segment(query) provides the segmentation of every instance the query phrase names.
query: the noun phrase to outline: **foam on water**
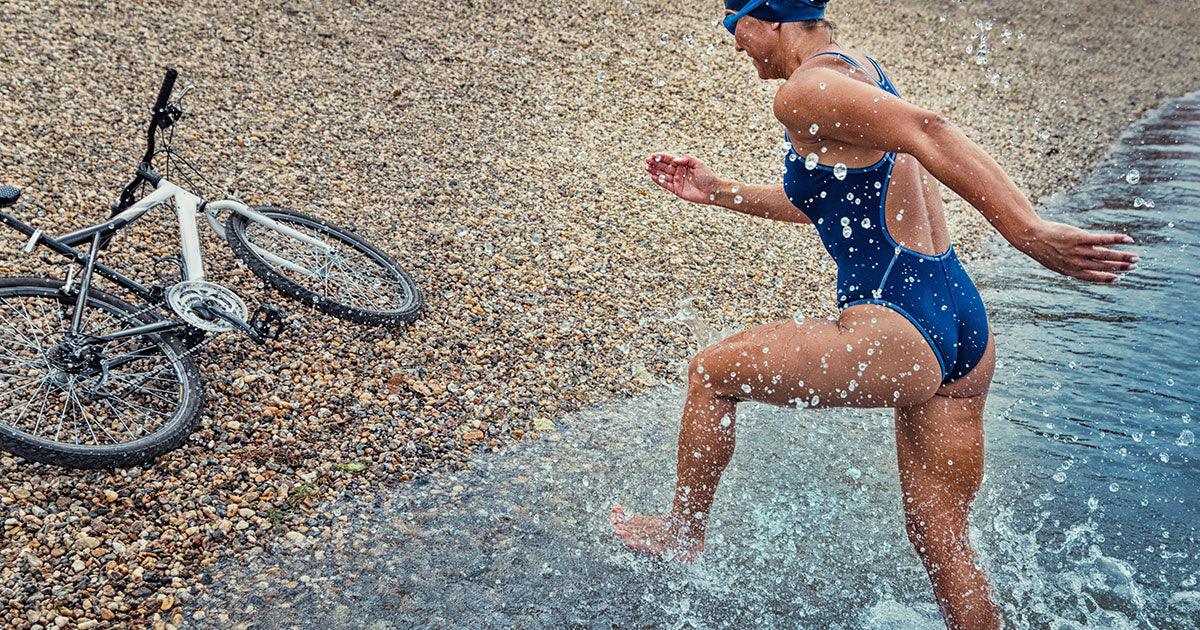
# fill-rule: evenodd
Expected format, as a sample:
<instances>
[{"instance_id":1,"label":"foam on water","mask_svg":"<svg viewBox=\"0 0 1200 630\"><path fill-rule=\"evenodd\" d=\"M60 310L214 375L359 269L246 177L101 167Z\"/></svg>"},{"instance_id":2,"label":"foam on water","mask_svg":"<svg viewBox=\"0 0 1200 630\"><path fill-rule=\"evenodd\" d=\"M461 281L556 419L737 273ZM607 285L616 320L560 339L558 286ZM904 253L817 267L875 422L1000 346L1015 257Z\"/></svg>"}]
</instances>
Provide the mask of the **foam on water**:
<instances>
[{"instance_id":1,"label":"foam on water","mask_svg":"<svg viewBox=\"0 0 1200 630\"><path fill-rule=\"evenodd\" d=\"M633 511L662 512L668 508L674 481L676 434L685 391L682 378L634 397L615 399L565 418L546 440L477 461L473 470L402 485L388 498L326 505L329 518L350 517L307 553L286 552L233 569L194 604L272 627L391 627L942 628L927 576L904 534L890 409L790 410L748 403L738 407L738 448L714 503L707 550L693 567L664 563L629 553L613 538L607 512L617 500ZM972 266L998 339L998 368L987 406L985 478L971 516L970 538L997 589L1007 628L1171 628L1200 626L1200 565L1195 522L1200 522L1200 472L1193 438L1200 343L1195 334L1196 245L1200 235L1200 92L1168 104L1128 131L1087 183L1042 208L1041 215L1091 229L1131 233L1143 262L1117 285L1090 284L1056 275L1005 246L992 264ZM698 349L722 338L686 298L674 320L692 330ZM1156 202L1134 207L1135 196Z\"/></svg>"}]
</instances>

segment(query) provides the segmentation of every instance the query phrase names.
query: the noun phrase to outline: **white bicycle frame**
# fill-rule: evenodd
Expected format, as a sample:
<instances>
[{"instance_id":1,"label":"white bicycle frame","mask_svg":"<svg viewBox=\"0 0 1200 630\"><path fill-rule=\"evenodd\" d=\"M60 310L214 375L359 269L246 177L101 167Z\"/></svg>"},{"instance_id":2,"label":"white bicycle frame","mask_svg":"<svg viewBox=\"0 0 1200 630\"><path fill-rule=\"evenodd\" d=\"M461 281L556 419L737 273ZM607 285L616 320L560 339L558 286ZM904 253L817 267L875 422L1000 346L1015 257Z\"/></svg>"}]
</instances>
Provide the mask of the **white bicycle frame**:
<instances>
[{"instance_id":1,"label":"white bicycle frame","mask_svg":"<svg viewBox=\"0 0 1200 630\"><path fill-rule=\"evenodd\" d=\"M173 199L175 204L179 230L183 265L182 276L183 281L204 280L204 272L198 225L198 212L203 199L162 178L153 192L139 200L117 216L130 223L149 211ZM276 221L235 200L227 199L203 204L204 212L211 227L224 237L224 228L217 218L219 211L228 210L241 215L249 220L312 246L326 257L333 249L322 240L314 238ZM250 243L246 243L254 252L267 261L317 279L320 272L309 269Z\"/></svg>"}]
</instances>

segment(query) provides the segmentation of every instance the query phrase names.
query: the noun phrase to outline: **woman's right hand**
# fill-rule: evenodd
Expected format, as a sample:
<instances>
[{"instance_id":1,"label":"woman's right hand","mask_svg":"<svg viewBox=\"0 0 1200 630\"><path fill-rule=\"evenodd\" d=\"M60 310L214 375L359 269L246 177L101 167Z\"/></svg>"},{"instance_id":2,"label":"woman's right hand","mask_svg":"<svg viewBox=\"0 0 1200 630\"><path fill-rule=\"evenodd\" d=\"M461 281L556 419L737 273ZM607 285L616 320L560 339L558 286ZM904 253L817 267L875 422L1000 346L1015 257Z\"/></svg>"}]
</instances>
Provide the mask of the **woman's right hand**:
<instances>
[{"instance_id":1,"label":"woman's right hand","mask_svg":"<svg viewBox=\"0 0 1200 630\"><path fill-rule=\"evenodd\" d=\"M655 153L646 159L647 170L654 183L687 201L702 204L711 204L721 184L721 180L699 159L688 155L678 157L664 153Z\"/></svg>"}]
</instances>

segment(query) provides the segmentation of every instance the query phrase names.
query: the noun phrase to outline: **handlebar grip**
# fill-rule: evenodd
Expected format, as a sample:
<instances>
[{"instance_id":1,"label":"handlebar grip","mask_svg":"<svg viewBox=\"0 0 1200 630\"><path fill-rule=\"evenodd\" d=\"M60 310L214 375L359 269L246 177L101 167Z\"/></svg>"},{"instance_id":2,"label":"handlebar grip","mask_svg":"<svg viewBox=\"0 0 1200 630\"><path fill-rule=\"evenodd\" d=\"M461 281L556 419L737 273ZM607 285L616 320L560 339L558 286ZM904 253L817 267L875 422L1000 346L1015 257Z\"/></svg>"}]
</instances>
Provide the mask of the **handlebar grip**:
<instances>
[{"instance_id":1,"label":"handlebar grip","mask_svg":"<svg viewBox=\"0 0 1200 630\"><path fill-rule=\"evenodd\" d=\"M159 92L153 111L156 113L164 109L166 106L174 86L178 74L176 70L172 68L168 68L162 85Z\"/></svg>"}]
</instances>

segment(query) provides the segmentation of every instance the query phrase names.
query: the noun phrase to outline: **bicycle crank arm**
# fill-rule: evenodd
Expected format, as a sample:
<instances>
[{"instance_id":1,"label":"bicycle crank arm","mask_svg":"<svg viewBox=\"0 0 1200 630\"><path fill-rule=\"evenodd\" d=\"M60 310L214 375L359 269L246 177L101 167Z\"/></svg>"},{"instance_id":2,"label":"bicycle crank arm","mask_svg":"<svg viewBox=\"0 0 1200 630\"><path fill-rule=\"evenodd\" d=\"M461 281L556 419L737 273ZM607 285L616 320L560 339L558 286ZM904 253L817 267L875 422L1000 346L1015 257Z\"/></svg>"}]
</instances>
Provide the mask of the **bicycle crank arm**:
<instances>
[{"instance_id":1,"label":"bicycle crank arm","mask_svg":"<svg viewBox=\"0 0 1200 630\"><path fill-rule=\"evenodd\" d=\"M278 339L286 325L283 321L283 315L280 309L272 305L264 305L259 307L248 323L233 315L213 306L205 305L197 305L193 307L197 314L208 319L219 318L233 325L259 344L265 344L268 339Z\"/></svg>"}]
</instances>

